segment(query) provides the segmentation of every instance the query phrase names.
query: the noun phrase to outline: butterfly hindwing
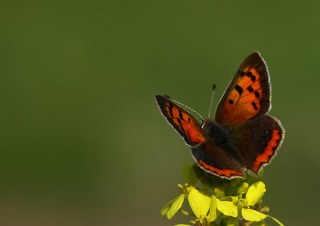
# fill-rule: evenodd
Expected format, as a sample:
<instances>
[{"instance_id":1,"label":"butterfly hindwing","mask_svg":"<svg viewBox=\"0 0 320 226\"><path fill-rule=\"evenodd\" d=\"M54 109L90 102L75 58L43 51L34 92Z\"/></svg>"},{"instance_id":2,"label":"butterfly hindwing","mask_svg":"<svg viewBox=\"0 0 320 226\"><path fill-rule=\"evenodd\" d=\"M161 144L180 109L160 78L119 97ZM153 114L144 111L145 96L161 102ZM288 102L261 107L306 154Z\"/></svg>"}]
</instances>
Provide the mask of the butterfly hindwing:
<instances>
[{"instance_id":1,"label":"butterfly hindwing","mask_svg":"<svg viewBox=\"0 0 320 226\"><path fill-rule=\"evenodd\" d=\"M205 141L205 136L202 130L200 125L194 117L186 111L170 100L168 97L160 95L156 95L156 100L160 110L163 115L167 120L172 127L182 136L187 144L191 146L194 146Z\"/></svg>"},{"instance_id":2,"label":"butterfly hindwing","mask_svg":"<svg viewBox=\"0 0 320 226\"><path fill-rule=\"evenodd\" d=\"M245 164L247 168L257 173L267 164L268 164L275 155L282 142L284 138L284 130L278 120L268 115L265 115L258 118L248 121L237 127L233 129L233 131L230 136L245 161Z\"/></svg>"},{"instance_id":3,"label":"butterfly hindwing","mask_svg":"<svg viewBox=\"0 0 320 226\"><path fill-rule=\"evenodd\" d=\"M220 101L216 111L215 119L218 122L231 127L238 125L246 121L260 116L269 111L270 107L270 79L266 63L258 52L254 52L247 57L240 66Z\"/></svg>"},{"instance_id":4,"label":"butterfly hindwing","mask_svg":"<svg viewBox=\"0 0 320 226\"><path fill-rule=\"evenodd\" d=\"M217 176L230 179L243 176L243 167L231 154L232 150L227 151L220 146L217 145L213 142L205 142L199 146L192 149L192 154L194 158L197 162L200 167L206 171Z\"/></svg>"}]
</instances>

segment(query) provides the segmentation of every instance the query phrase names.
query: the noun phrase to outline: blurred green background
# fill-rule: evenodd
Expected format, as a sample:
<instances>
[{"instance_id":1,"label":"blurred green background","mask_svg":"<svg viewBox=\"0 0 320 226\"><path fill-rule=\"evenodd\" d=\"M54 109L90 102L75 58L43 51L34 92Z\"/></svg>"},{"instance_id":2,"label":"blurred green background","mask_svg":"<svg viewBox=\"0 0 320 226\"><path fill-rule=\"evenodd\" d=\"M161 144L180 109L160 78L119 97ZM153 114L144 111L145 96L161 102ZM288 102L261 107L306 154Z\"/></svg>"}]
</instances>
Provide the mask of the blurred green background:
<instances>
[{"instance_id":1,"label":"blurred green background","mask_svg":"<svg viewBox=\"0 0 320 226\"><path fill-rule=\"evenodd\" d=\"M217 1L167 1L0 1L0 105L0 225L170 225L187 219L179 217L170 222L159 214L161 207L180 192L174 185L184 182L181 172L181 165L193 162L190 152L181 139L166 123L160 114L154 100L154 94L167 94L193 108L203 115L207 114L212 84L217 83L215 105L243 59L254 50L259 50L269 66L272 81L273 107L271 114L279 118L286 129L286 138L277 156L271 165L266 168L264 179L267 185L265 201L271 208L271 214L287 225L310 225L318 221L318 182L320 169L319 135L317 131L320 126L319 86L320 26L320 1L251 1L247 0Z\"/></svg>"}]
</instances>

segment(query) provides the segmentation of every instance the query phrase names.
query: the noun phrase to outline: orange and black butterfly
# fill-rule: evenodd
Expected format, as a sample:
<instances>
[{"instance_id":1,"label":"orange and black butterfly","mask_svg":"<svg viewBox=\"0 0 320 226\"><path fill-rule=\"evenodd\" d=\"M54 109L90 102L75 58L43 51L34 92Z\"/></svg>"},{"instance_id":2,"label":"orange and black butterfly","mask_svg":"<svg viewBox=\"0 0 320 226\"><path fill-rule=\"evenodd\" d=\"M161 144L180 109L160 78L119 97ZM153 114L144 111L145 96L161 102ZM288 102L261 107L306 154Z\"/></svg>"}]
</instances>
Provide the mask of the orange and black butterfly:
<instances>
[{"instance_id":1,"label":"orange and black butterfly","mask_svg":"<svg viewBox=\"0 0 320 226\"><path fill-rule=\"evenodd\" d=\"M284 137L284 130L279 120L267 114L271 108L271 95L270 78L267 66L259 52L252 52L243 62L239 67L233 79L227 88L218 105L214 120L206 119L200 124L190 113L180 107L167 96L159 95L155 95L160 111L169 123L183 138L186 144L191 148L193 157L201 168L206 171L220 177L230 179L244 176L246 171L252 171L258 174L261 169L270 162L275 155Z\"/></svg>"}]
</instances>

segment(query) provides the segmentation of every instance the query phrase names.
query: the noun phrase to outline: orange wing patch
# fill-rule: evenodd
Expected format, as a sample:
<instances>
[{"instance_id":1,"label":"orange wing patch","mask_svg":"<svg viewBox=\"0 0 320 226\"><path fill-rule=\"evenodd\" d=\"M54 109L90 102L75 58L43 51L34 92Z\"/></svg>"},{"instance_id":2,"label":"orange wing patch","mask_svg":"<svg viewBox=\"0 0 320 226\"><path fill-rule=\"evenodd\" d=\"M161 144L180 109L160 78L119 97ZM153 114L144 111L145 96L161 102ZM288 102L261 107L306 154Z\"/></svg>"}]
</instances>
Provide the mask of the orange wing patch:
<instances>
[{"instance_id":1,"label":"orange wing patch","mask_svg":"<svg viewBox=\"0 0 320 226\"><path fill-rule=\"evenodd\" d=\"M276 130L276 129L272 131L272 135L270 140L267 144L263 153L259 155L258 156L252 166L253 171L257 173L263 166L265 164L269 163L272 157L274 157L276 151L280 145L283 138L282 131L280 130Z\"/></svg>"},{"instance_id":2,"label":"orange wing patch","mask_svg":"<svg viewBox=\"0 0 320 226\"><path fill-rule=\"evenodd\" d=\"M202 160L199 160L198 164L206 171L210 173L214 174L220 177L231 179L233 178L242 177L243 175L241 171L239 171L232 169L219 169L211 165L206 163Z\"/></svg>"},{"instance_id":3,"label":"orange wing patch","mask_svg":"<svg viewBox=\"0 0 320 226\"><path fill-rule=\"evenodd\" d=\"M156 100L160 109L160 110L163 115L167 120L172 127L183 137L185 141L188 145L192 146L196 145L205 141L206 139L201 127L197 121L193 116L183 109L174 103L168 98L160 95L156 95Z\"/></svg>"},{"instance_id":4,"label":"orange wing patch","mask_svg":"<svg viewBox=\"0 0 320 226\"><path fill-rule=\"evenodd\" d=\"M248 57L240 66L237 72L221 100L218 106L216 114L216 121L231 126L238 125L248 120L259 116L268 112L270 105L270 84L268 71L265 63L259 53L255 52Z\"/></svg>"}]
</instances>

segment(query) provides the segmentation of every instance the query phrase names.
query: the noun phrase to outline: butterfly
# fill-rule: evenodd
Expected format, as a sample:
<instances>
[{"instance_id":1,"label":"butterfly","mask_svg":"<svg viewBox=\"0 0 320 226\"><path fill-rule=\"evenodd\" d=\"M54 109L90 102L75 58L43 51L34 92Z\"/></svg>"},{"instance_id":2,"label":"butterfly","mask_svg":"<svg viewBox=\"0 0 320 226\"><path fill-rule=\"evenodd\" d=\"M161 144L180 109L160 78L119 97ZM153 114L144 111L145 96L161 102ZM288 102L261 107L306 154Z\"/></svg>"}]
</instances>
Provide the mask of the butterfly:
<instances>
[{"instance_id":1,"label":"butterfly","mask_svg":"<svg viewBox=\"0 0 320 226\"><path fill-rule=\"evenodd\" d=\"M161 113L178 134L182 136L185 142L191 149L193 157L199 166L204 170L219 177L229 179L244 177L248 173L259 174L262 168L270 162L276 154L284 138L284 129L279 120L273 117L268 114L271 108L271 92L270 77L267 65L258 51L252 53L242 62L219 102L216 111L214 120L204 118L200 124L190 113L179 106L177 101L174 101L165 95L156 95L155 98Z\"/></svg>"}]
</instances>

